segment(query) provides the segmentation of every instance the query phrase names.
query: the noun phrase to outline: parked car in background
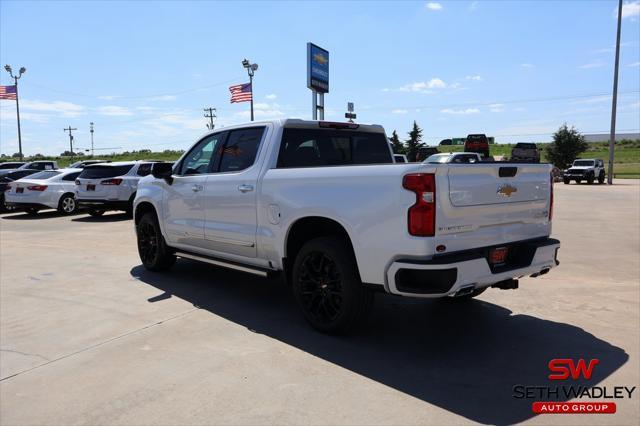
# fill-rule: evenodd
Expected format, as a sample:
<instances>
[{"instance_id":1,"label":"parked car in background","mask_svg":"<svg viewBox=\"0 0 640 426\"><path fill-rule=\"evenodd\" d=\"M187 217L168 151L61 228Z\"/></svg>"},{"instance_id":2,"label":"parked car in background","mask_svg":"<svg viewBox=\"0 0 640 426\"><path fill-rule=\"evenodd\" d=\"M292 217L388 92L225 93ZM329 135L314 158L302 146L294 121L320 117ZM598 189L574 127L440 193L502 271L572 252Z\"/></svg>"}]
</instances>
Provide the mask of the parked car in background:
<instances>
[{"instance_id":1,"label":"parked car in background","mask_svg":"<svg viewBox=\"0 0 640 426\"><path fill-rule=\"evenodd\" d=\"M395 163L407 163L408 161L406 155L400 154L395 154L393 155Z\"/></svg>"},{"instance_id":2,"label":"parked car in background","mask_svg":"<svg viewBox=\"0 0 640 426\"><path fill-rule=\"evenodd\" d=\"M519 162L540 163L540 153L535 143L525 143L521 142L516 144L514 148L512 148L510 162Z\"/></svg>"},{"instance_id":3,"label":"parked car in background","mask_svg":"<svg viewBox=\"0 0 640 426\"><path fill-rule=\"evenodd\" d=\"M55 170L59 168L56 161L43 160L41 161L36 161L28 162L19 167L19 169L25 169L48 170Z\"/></svg>"},{"instance_id":4,"label":"parked car in background","mask_svg":"<svg viewBox=\"0 0 640 426\"><path fill-rule=\"evenodd\" d=\"M109 163L112 161L110 160L81 160L83 161L78 161L70 165L69 168L80 168L80 169L84 168L89 165L96 164L105 163Z\"/></svg>"},{"instance_id":5,"label":"parked car in background","mask_svg":"<svg viewBox=\"0 0 640 426\"><path fill-rule=\"evenodd\" d=\"M0 170L11 169L16 169L25 164L25 162L1 162L0 165Z\"/></svg>"},{"instance_id":6,"label":"parked car in background","mask_svg":"<svg viewBox=\"0 0 640 426\"><path fill-rule=\"evenodd\" d=\"M36 215L39 210L47 209L51 208L56 209L63 214L71 214L77 211L77 205L74 195L75 185L75 180L79 175L82 169L60 169L58 170L46 170L38 172L15 181L8 184L9 191L5 191L5 201L8 206L18 209L24 210L31 215Z\"/></svg>"},{"instance_id":7,"label":"parked car in background","mask_svg":"<svg viewBox=\"0 0 640 426\"><path fill-rule=\"evenodd\" d=\"M435 147L422 147L418 149L418 152L416 156L416 162L421 162L423 161L430 156L434 154L439 153L439 150Z\"/></svg>"},{"instance_id":8,"label":"parked car in background","mask_svg":"<svg viewBox=\"0 0 640 426\"><path fill-rule=\"evenodd\" d=\"M479 153L483 157L489 157L490 155L488 139L485 134L469 134L466 139L464 146L464 152L470 152Z\"/></svg>"},{"instance_id":9,"label":"parked car in background","mask_svg":"<svg viewBox=\"0 0 640 426\"><path fill-rule=\"evenodd\" d=\"M588 184L592 184L597 179L599 184L604 183L605 177L604 161L600 159L576 159L570 168L564 171L563 178L564 184L569 184L572 179L579 185L584 179Z\"/></svg>"},{"instance_id":10,"label":"parked car in background","mask_svg":"<svg viewBox=\"0 0 640 426\"><path fill-rule=\"evenodd\" d=\"M153 166L153 175L140 181L134 205L138 253L145 268L152 271L167 270L178 256L266 277L280 273L289 282L305 320L322 332L343 332L363 320L372 303L374 290L407 297L468 299L479 295L488 288L516 289L519 277L544 275L556 266L560 241L551 238L553 189L549 164L519 166L505 163L482 163L468 166L418 163L395 164L382 126L292 119L255 122L216 129L200 138L173 167L160 163ZM469 325L475 321L467 311Z\"/></svg>"},{"instance_id":11,"label":"parked car in background","mask_svg":"<svg viewBox=\"0 0 640 426\"><path fill-rule=\"evenodd\" d=\"M32 174L39 172L39 170L24 169L26 170L0 170L0 211L4 212L16 210L12 207L6 206L5 201L5 191L7 190L8 184L12 182L25 177Z\"/></svg>"},{"instance_id":12,"label":"parked car in background","mask_svg":"<svg viewBox=\"0 0 640 426\"><path fill-rule=\"evenodd\" d=\"M132 208L139 180L143 177L149 175L154 162L142 161L130 161L126 162L120 162L104 163L86 166L75 181L76 186L75 191L76 197L80 206L88 209L88 213L93 216L101 216L105 211L114 210L125 211L128 215L132 215Z\"/></svg>"},{"instance_id":13,"label":"parked car in background","mask_svg":"<svg viewBox=\"0 0 640 426\"><path fill-rule=\"evenodd\" d=\"M429 163L434 164L441 163L464 164L469 164L478 163L482 162L482 157L477 153L462 152L460 153L441 153L432 155L425 160L424 163Z\"/></svg>"}]
</instances>

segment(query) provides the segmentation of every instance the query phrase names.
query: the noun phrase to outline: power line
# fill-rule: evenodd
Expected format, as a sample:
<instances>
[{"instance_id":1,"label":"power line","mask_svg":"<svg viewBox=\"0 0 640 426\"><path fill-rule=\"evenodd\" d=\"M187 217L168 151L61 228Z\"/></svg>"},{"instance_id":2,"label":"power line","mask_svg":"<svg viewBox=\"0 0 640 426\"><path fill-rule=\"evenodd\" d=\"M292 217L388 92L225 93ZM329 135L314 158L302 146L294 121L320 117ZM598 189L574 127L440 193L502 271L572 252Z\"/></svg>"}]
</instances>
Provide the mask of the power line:
<instances>
[{"instance_id":1,"label":"power line","mask_svg":"<svg viewBox=\"0 0 640 426\"><path fill-rule=\"evenodd\" d=\"M209 85L201 86L174 92L161 93L157 94L133 96L113 96L113 100L120 99L143 99L156 98L166 96L173 96L192 92L215 87L229 83L237 80L242 77L238 76L230 79ZM37 84L31 84L35 87L38 87L52 92L74 96L92 98L109 98L109 96L89 94L85 94L60 90Z\"/></svg>"}]
</instances>

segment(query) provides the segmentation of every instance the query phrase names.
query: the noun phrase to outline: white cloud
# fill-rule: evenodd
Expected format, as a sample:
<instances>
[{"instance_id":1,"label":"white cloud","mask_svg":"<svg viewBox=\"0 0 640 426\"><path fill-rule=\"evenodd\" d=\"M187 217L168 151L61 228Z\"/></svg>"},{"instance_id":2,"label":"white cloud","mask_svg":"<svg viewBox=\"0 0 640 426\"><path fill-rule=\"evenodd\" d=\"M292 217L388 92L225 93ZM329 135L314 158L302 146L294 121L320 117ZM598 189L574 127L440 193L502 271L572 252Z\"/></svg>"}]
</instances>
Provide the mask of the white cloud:
<instances>
[{"instance_id":1,"label":"white cloud","mask_svg":"<svg viewBox=\"0 0 640 426\"><path fill-rule=\"evenodd\" d=\"M439 11L443 9L442 5L440 3L434 2L429 2L426 4L426 8L430 10L437 11Z\"/></svg>"},{"instance_id":2,"label":"white cloud","mask_svg":"<svg viewBox=\"0 0 640 426\"><path fill-rule=\"evenodd\" d=\"M521 66L523 68L533 68L534 66L533 64L529 63L522 63Z\"/></svg>"},{"instance_id":3,"label":"white cloud","mask_svg":"<svg viewBox=\"0 0 640 426\"><path fill-rule=\"evenodd\" d=\"M605 64L602 62L592 62L594 63L589 63L578 66L578 68L583 69L590 69L603 67Z\"/></svg>"},{"instance_id":4,"label":"white cloud","mask_svg":"<svg viewBox=\"0 0 640 426\"><path fill-rule=\"evenodd\" d=\"M281 109L280 105L276 103L254 103L254 117L265 120L270 119L282 118L285 114ZM250 111L248 107L246 110L236 113L235 116L239 118L246 119L250 118Z\"/></svg>"},{"instance_id":5,"label":"white cloud","mask_svg":"<svg viewBox=\"0 0 640 426\"><path fill-rule=\"evenodd\" d=\"M391 90L388 88L384 88L380 91L384 92L388 92Z\"/></svg>"},{"instance_id":6,"label":"white cloud","mask_svg":"<svg viewBox=\"0 0 640 426\"><path fill-rule=\"evenodd\" d=\"M114 100L118 98L120 98L120 96L114 95L105 95L103 96L98 96L98 99L103 100Z\"/></svg>"},{"instance_id":7,"label":"white cloud","mask_svg":"<svg viewBox=\"0 0 640 426\"><path fill-rule=\"evenodd\" d=\"M631 63L626 66L630 67L640 67L640 62L633 62L635 63Z\"/></svg>"},{"instance_id":8,"label":"white cloud","mask_svg":"<svg viewBox=\"0 0 640 426\"><path fill-rule=\"evenodd\" d=\"M442 89L447 87L447 84L442 80L438 78L433 78L426 82L416 82L405 85L399 88L398 90L404 92L421 92L428 93L430 89Z\"/></svg>"},{"instance_id":9,"label":"white cloud","mask_svg":"<svg viewBox=\"0 0 640 426\"><path fill-rule=\"evenodd\" d=\"M60 101L49 102L25 100L21 100L20 104L21 108L27 111L37 111L41 112L52 113L55 115L60 115L64 117L77 117L86 114L85 107L70 102Z\"/></svg>"},{"instance_id":10,"label":"white cloud","mask_svg":"<svg viewBox=\"0 0 640 426\"><path fill-rule=\"evenodd\" d=\"M502 112L505 110L504 105L505 104L496 103L494 104L492 104L488 105L489 108L491 112Z\"/></svg>"},{"instance_id":11,"label":"white cloud","mask_svg":"<svg viewBox=\"0 0 640 426\"><path fill-rule=\"evenodd\" d=\"M476 108L458 109L445 108L440 111L441 113L445 114L466 115L475 114L480 113L480 110Z\"/></svg>"},{"instance_id":12,"label":"white cloud","mask_svg":"<svg viewBox=\"0 0 640 426\"><path fill-rule=\"evenodd\" d=\"M119 106L103 106L97 108L98 113L102 115L109 116L130 116L134 114L127 108Z\"/></svg>"},{"instance_id":13,"label":"white cloud","mask_svg":"<svg viewBox=\"0 0 640 426\"><path fill-rule=\"evenodd\" d=\"M269 94L264 97L269 100L273 100L277 98L277 95L275 94Z\"/></svg>"},{"instance_id":14,"label":"white cloud","mask_svg":"<svg viewBox=\"0 0 640 426\"><path fill-rule=\"evenodd\" d=\"M634 18L640 16L640 1L634 1L632 2L624 2L622 8L622 19L629 18ZM616 7L613 12L613 16L617 18L618 8Z\"/></svg>"},{"instance_id":15,"label":"white cloud","mask_svg":"<svg viewBox=\"0 0 640 426\"><path fill-rule=\"evenodd\" d=\"M172 95L161 95L163 96L158 96L150 98L151 101L169 101L176 100L177 98L176 96Z\"/></svg>"},{"instance_id":16,"label":"white cloud","mask_svg":"<svg viewBox=\"0 0 640 426\"><path fill-rule=\"evenodd\" d=\"M391 111L394 114L406 114L409 112L405 109L395 109Z\"/></svg>"},{"instance_id":17,"label":"white cloud","mask_svg":"<svg viewBox=\"0 0 640 426\"><path fill-rule=\"evenodd\" d=\"M466 80L477 81L483 81L483 78L479 75L470 75L465 77Z\"/></svg>"}]
</instances>

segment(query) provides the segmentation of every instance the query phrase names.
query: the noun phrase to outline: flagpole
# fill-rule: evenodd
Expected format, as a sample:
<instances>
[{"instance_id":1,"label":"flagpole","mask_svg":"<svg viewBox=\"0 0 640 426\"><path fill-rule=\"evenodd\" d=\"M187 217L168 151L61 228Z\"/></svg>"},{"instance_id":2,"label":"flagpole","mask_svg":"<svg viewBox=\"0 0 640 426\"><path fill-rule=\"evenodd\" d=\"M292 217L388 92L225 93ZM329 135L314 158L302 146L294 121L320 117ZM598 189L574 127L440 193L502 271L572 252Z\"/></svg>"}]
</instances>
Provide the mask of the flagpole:
<instances>
[{"instance_id":1,"label":"flagpole","mask_svg":"<svg viewBox=\"0 0 640 426\"><path fill-rule=\"evenodd\" d=\"M14 77L16 92L16 108L17 118L18 136L19 150L20 158L21 162L23 160L23 156L21 140L21 127L20 118L19 105L18 84L18 77Z\"/></svg>"},{"instance_id":2,"label":"flagpole","mask_svg":"<svg viewBox=\"0 0 640 426\"><path fill-rule=\"evenodd\" d=\"M19 109L18 81L21 77L26 71L26 67L20 67L18 76L14 76L12 72L12 67L9 65L5 65L5 69L10 75L14 80L15 87L16 93L16 106L17 118L18 134L19 152L20 160L22 160L23 156L21 140L21 129Z\"/></svg>"},{"instance_id":3,"label":"flagpole","mask_svg":"<svg viewBox=\"0 0 640 426\"><path fill-rule=\"evenodd\" d=\"M254 63L250 63L250 61L245 58L242 62L243 67L247 69L248 74L250 82L251 94L250 106L251 112L251 121L254 121L254 117L253 88L252 81L254 74L254 73L258 68L258 64Z\"/></svg>"}]
</instances>

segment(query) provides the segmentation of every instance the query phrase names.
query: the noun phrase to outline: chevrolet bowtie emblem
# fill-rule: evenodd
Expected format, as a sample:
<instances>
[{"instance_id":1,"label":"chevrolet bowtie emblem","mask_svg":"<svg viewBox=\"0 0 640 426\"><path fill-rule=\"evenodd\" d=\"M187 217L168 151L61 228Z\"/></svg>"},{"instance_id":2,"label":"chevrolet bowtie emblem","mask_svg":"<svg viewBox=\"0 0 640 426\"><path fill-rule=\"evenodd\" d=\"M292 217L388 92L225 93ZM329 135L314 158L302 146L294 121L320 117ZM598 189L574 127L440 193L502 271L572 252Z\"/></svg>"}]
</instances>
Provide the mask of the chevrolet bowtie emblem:
<instances>
[{"instance_id":1,"label":"chevrolet bowtie emblem","mask_svg":"<svg viewBox=\"0 0 640 426\"><path fill-rule=\"evenodd\" d=\"M497 193L504 197L510 197L513 193L517 192L517 188L508 184L506 184L502 186L497 190Z\"/></svg>"}]
</instances>

